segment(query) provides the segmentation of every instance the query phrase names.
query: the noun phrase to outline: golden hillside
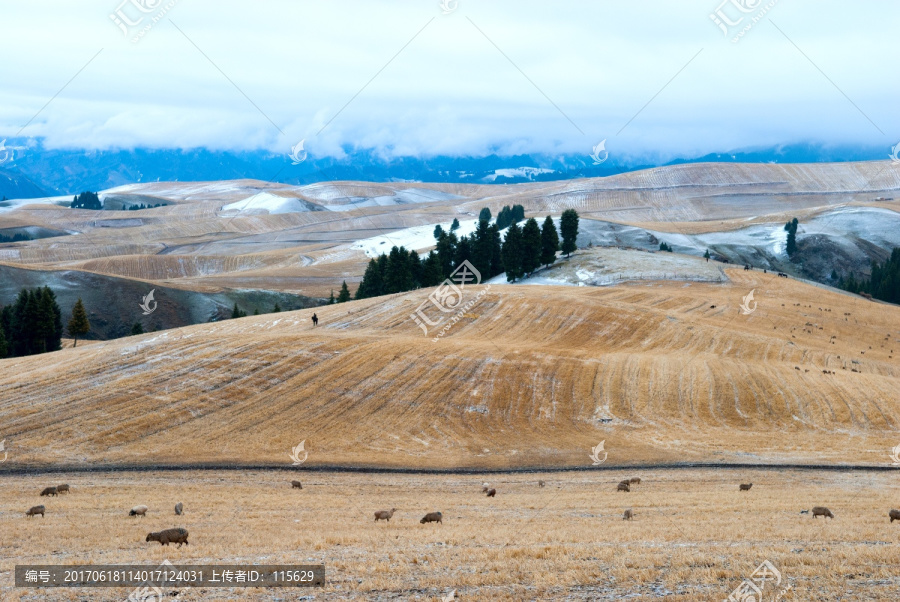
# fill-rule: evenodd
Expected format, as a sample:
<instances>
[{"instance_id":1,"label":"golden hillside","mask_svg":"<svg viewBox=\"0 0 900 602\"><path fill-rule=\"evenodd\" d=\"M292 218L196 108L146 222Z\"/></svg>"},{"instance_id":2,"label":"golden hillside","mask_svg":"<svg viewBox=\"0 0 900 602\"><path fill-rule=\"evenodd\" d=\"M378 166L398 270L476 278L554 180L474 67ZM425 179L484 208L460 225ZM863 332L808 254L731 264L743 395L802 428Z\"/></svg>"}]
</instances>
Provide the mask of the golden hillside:
<instances>
[{"instance_id":1,"label":"golden hillside","mask_svg":"<svg viewBox=\"0 0 900 602\"><path fill-rule=\"evenodd\" d=\"M0 423L10 457L5 467L41 464L68 465L190 463L194 462L290 465L289 450L305 439L306 466L353 465L408 467L553 467L590 465L589 450L604 440L609 464L704 462L780 462L889 464L900 421L900 309L767 274L728 269L729 284L642 282L603 288L493 285L441 341L426 338L409 317L430 290L318 308L320 327L312 328L309 310L206 324L101 343L37 357L0 360ZM752 288L759 308L750 315L741 315L738 304Z\"/></svg>"}]
</instances>

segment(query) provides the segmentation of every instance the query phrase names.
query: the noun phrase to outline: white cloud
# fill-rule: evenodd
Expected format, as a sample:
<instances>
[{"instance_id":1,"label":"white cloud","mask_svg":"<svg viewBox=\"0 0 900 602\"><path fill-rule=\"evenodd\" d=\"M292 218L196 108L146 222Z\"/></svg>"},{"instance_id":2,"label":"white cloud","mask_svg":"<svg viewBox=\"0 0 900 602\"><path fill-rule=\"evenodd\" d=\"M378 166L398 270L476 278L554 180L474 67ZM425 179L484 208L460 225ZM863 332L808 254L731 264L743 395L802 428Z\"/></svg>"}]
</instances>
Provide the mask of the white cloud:
<instances>
[{"instance_id":1,"label":"white cloud","mask_svg":"<svg viewBox=\"0 0 900 602\"><path fill-rule=\"evenodd\" d=\"M442 15L436 0L298 2L294 0L196 2L181 0L136 45L127 41L109 18L122 0L77 2L53 1L5 5L0 34L11 58L0 65L0 136L13 136L101 47L103 51L20 134L44 137L49 146L97 148L141 146L287 150L303 137L311 154L339 154L342 146L383 149L393 154L481 154L489 152L586 152L603 137L612 153L667 156L809 140L834 143L893 144L900 138L900 118L894 110L900 83L892 74L895 46L892 26L900 15L900 5L884 0L850 5L836 1L780 2L736 45L727 40L709 18L719 0L621 2L461 1L455 13ZM665 87L666 83L701 49L699 56ZM424 26L424 30L387 65L388 61ZM122 11L138 15L129 1ZM807 57L772 24L771 18ZM161 0L133 0L151 5Z\"/></svg>"}]
</instances>

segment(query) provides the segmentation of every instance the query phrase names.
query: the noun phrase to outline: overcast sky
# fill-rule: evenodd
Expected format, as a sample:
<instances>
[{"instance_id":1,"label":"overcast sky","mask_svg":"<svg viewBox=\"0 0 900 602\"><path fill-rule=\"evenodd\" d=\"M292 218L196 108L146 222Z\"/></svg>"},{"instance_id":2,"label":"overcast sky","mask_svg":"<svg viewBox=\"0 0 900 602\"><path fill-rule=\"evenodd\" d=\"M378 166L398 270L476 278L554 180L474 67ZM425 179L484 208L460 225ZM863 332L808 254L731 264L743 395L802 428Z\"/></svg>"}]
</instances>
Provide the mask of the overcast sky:
<instances>
[{"instance_id":1,"label":"overcast sky","mask_svg":"<svg viewBox=\"0 0 900 602\"><path fill-rule=\"evenodd\" d=\"M0 33L7 54L0 64L0 137L42 136L49 147L267 149L282 153L301 140L313 155L340 155L342 146L382 150L389 155L583 153L605 138L607 150L620 156L669 157L804 141L890 147L900 141L900 78L897 73L900 2L883 0L850 3L834 0L720 0L639 1L447 0L448 15L437 0L266 0L259 2L228 0L51 0L2 3ZM719 27L709 15L738 25ZM136 23L119 27L109 15Z\"/></svg>"}]
</instances>

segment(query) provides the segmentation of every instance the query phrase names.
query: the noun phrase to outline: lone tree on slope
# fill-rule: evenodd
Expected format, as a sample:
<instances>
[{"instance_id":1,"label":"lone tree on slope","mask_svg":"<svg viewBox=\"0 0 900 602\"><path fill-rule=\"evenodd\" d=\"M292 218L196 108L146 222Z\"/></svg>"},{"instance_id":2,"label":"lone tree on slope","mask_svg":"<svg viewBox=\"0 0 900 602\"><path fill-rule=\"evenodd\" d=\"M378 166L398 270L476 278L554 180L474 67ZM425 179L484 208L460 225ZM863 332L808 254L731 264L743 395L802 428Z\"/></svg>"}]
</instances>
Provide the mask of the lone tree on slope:
<instances>
[{"instance_id":1,"label":"lone tree on slope","mask_svg":"<svg viewBox=\"0 0 900 602\"><path fill-rule=\"evenodd\" d=\"M351 297L349 290L347 286L346 281L343 281L339 294L337 298L337 303L341 303L349 301Z\"/></svg>"},{"instance_id":2,"label":"lone tree on slope","mask_svg":"<svg viewBox=\"0 0 900 602\"><path fill-rule=\"evenodd\" d=\"M77 337L86 335L90 330L90 324L83 304L80 297L73 308L71 317L68 323L67 327L69 334L74 338L73 348L77 346Z\"/></svg>"}]
</instances>

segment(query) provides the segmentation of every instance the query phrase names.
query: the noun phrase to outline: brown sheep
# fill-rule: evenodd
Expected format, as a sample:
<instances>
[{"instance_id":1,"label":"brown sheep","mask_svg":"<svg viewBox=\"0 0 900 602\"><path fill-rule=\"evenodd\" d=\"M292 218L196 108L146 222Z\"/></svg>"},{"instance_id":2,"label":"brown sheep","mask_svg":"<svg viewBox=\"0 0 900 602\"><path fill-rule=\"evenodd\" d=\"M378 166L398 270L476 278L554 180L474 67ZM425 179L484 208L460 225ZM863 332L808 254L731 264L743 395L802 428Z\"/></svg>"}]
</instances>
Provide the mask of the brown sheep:
<instances>
[{"instance_id":1,"label":"brown sheep","mask_svg":"<svg viewBox=\"0 0 900 602\"><path fill-rule=\"evenodd\" d=\"M442 524L442 512L432 512L427 514L420 520L420 524L423 524L433 522L437 522Z\"/></svg>"},{"instance_id":2,"label":"brown sheep","mask_svg":"<svg viewBox=\"0 0 900 602\"><path fill-rule=\"evenodd\" d=\"M301 481L291 480L292 488L303 489Z\"/></svg>"},{"instance_id":3,"label":"brown sheep","mask_svg":"<svg viewBox=\"0 0 900 602\"><path fill-rule=\"evenodd\" d=\"M374 512L375 520L376 523L379 520L384 520L388 522L392 517L397 508L393 508L389 511L383 510Z\"/></svg>"},{"instance_id":4,"label":"brown sheep","mask_svg":"<svg viewBox=\"0 0 900 602\"><path fill-rule=\"evenodd\" d=\"M617 491L621 491L630 492L630 484L627 482L622 481L624 482L619 483L617 487Z\"/></svg>"},{"instance_id":5,"label":"brown sheep","mask_svg":"<svg viewBox=\"0 0 900 602\"><path fill-rule=\"evenodd\" d=\"M895 519L900 521L900 511L899 511L895 509L891 509L889 513L890 521L892 524Z\"/></svg>"},{"instance_id":6,"label":"brown sheep","mask_svg":"<svg viewBox=\"0 0 900 602\"><path fill-rule=\"evenodd\" d=\"M56 488L58 493L62 494L63 493L68 493L70 492L70 488L68 484L61 484L63 485L58 485Z\"/></svg>"},{"instance_id":7,"label":"brown sheep","mask_svg":"<svg viewBox=\"0 0 900 602\"><path fill-rule=\"evenodd\" d=\"M543 488L545 486L545 482L543 480L539 480L538 483L539 487Z\"/></svg>"},{"instance_id":8,"label":"brown sheep","mask_svg":"<svg viewBox=\"0 0 900 602\"><path fill-rule=\"evenodd\" d=\"M486 496L489 497L495 497L496 495L496 490L495 488L491 488L486 492Z\"/></svg>"},{"instance_id":9,"label":"brown sheep","mask_svg":"<svg viewBox=\"0 0 900 602\"><path fill-rule=\"evenodd\" d=\"M630 484L639 484L641 483L641 479L638 477L632 477L630 480Z\"/></svg>"},{"instance_id":10,"label":"brown sheep","mask_svg":"<svg viewBox=\"0 0 900 602\"><path fill-rule=\"evenodd\" d=\"M752 483L747 483L749 484L740 484L739 487L739 491L748 491L752 488Z\"/></svg>"},{"instance_id":11,"label":"brown sheep","mask_svg":"<svg viewBox=\"0 0 900 602\"><path fill-rule=\"evenodd\" d=\"M826 507L817 506L812 508L812 513L814 520L818 516L828 517L833 519L834 517L833 513Z\"/></svg>"},{"instance_id":12,"label":"brown sheep","mask_svg":"<svg viewBox=\"0 0 900 602\"><path fill-rule=\"evenodd\" d=\"M189 534L187 530L182 528L173 528L171 529L167 529L160 532L152 532L147 535L146 542L157 541L162 545L167 545L170 543L178 543L180 548L182 544L188 545L190 543L187 540Z\"/></svg>"},{"instance_id":13,"label":"brown sheep","mask_svg":"<svg viewBox=\"0 0 900 602\"><path fill-rule=\"evenodd\" d=\"M40 494L40 496L57 496L58 492L57 487L46 487Z\"/></svg>"},{"instance_id":14,"label":"brown sheep","mask_svg":"<svg viewBox=\"0 0 900 602\"><path fill-rule=\"evenodd\" d=\"M44 518L45 509L45 505L39 505L31 508L26 512L26 516L30 517L39 514Z\"/></svg>"},{"instance_id":15,"label":"brown sheep","mask_svg":"<svg viewBox=\"0 0 900 602\"><path fill-rule=\"evenodd\" d=\"M633 518L633 513L632 509L626 509L623 516L623 520L632 520Z\"/></svg>"},{"instance_id":16,"label":"brown sheep","mask_svg":"<svg viewBox=\"0 0 900 602\"><path fill-rule=\"evenodd\" d=\"M175 514L178 515L182 515L183 511L183 504L180 502L175 505Z\"/></svg>"},{"instance_id":17,"label":"brown sheep","mask_svg":"<svg viewBox=\"0 0 900 602\"><path fill-rule=\"evenodd\" d=\"M140 505L132 508L129 513L129 516L138 516L145 517L148 510L148 507L144 505Z\"/></svg>"}]
</instances>

